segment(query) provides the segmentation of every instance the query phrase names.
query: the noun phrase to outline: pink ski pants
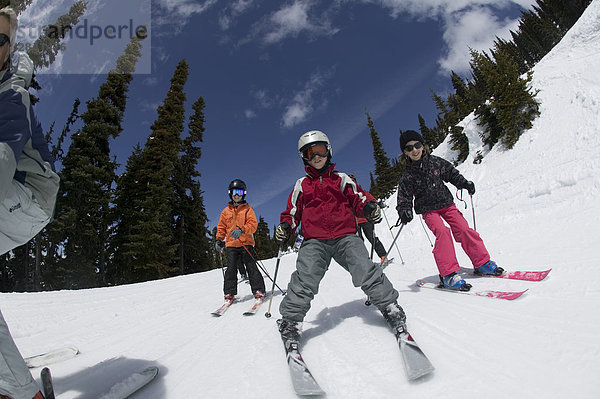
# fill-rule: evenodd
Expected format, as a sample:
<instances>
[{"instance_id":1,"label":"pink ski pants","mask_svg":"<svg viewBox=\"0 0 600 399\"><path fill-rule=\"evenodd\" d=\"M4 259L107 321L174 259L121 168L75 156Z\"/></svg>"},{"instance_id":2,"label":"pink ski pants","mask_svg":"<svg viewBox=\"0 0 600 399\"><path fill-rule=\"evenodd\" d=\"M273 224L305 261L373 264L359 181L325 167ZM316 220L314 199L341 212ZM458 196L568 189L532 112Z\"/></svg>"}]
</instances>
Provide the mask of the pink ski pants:
<instances>
[{"instance_id":1,"label":"pink ski pants","mask_svg":"<svg viewBox=\"0 0 600 399\"><path fill-rule=\"evenodd\" d=\"M423 214L423 219L436 238L433 253L435 261L441 276L446 276L460 269L456 255L452 235L461 246L470 259L474 268L482 265L490 260L490 256L480 236L475 230L471 229L460 211L453 204L445 208L429 211ZM444 220L451 227L449 228L444 224Z\"/></svg>"}]
</instances>

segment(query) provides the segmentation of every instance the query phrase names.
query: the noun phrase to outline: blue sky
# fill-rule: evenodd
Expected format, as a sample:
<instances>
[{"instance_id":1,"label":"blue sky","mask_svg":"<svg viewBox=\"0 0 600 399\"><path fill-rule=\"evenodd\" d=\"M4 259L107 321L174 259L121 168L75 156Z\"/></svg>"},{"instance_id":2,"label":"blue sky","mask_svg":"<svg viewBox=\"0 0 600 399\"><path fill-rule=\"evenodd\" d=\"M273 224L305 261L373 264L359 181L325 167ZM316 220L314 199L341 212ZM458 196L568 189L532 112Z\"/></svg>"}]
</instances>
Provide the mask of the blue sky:
<instances>
[{"instance_id":1,"label":"blue sky","mask_svg":"<svg viewBox=\"0 0 600 399\"><path fill-rule=\"evenodd\" d=\"M150 26L150 37L145 43L138 70L130 87L123 132L111 147L123 169L135 143L145 143L177 63L185 58L190 68L186 88L188 113L193 102L201 95L205 101L206 128L199 167L210 229L216 225L220 212L228 200L227 190L228 182L238 177L248 184L247 200L272 228L277 223L294 181L303 175L303 165L297 154L297 140L304 131L321 129L331 138L336 169L357 175L360 184L369 188L369 173L375 168L365 110L370 113L389 158L398 154L398 129L418 129L417 113L421 113L429 126L433 126L437 113L429 89L442 95L451 89L449 74L451 70L468 77L469 48L488 50L496 36L509 38L509 29L516 30L521 9L532 7L533 0L390 0L286 1L236 0L225 1L149 0L90 0L85 18L103 27L125 23L129 20L142 21ZM67 44L67 49L49 69L38 71L38 78L43 88L38 94L41 100L36 110L46 130L54 120L58 131L62 130L76 96L84 102L93 98L128 37L119 42L101 37L91 46L88 39L72 38ZM70 7L72 1L35 0L21 18L22 24L39 25L50 22ZM85 47L77 50L76 40Z\"/></svg>"}]
</instances>

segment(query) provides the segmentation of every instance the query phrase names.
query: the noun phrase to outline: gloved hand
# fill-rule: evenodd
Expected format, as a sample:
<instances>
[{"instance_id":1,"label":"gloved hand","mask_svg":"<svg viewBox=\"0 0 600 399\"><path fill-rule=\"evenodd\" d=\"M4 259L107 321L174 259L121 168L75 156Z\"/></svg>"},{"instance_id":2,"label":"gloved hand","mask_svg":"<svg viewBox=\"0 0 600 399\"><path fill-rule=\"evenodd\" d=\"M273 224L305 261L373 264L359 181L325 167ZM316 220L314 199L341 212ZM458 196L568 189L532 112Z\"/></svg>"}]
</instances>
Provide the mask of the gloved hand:
<instances>
[{"instance_id":1,"label":"gloved hand","mask_svg":"<svg viewBox=\"0 0 600 399\"><path fill-rule=\"evenodd\" d=\"M275 229L274 236L275 240L279 242L280 243L284 243L289 239L291 232L291 226L286 222L281 222Z\"/></svg>"},{"instance_id":2,"label":"gloved hand","mask_svg":"<svg viewBox=\"0 0 600 399\"><path fill-rule=\"evenodd\" d=\"M370 201L365 205L363 209L363 213L366 219L370 222L375 224L381 222L382 218L381 211L381 209L378 204L374 201Z\"/></svg>"},{"instance_id":3,"label":"gloved hand","mask_svg":"<svg viewBox=\"0 0 600 399\"><path fill-rule=\"evenodd\" d=\"M242 235L243 231L242 229L238 227L239 228L234 229L229 235L235 239L240 239L238 238Z\"/></svg>"},{"instance_id":4,"label":"gloved hand","mask_svg":"<svg viewBox=\"0 0 600 399\"><path fill-rule=\"evenodd\" d=\"M216 250L221 253L222 253L225 246L225 242L221 240L216 240L215 245Z\"/></svg>"},{"instance_id":5,"label":"gloved hand","mask_svg":"<svg viewBox=\"0 0 600 399\"><path fill-rule=\"evenodd\" d=\"M402 209L404 210L399 210L399 215L401 222L401 223L406 224L410 222L413 218L413 214L412 209Z\"/></svg>"},{"instance_id":6,"label":"gloved hand","mask_svg":"<svg viewBox=\"0 0 600 399\"><path fill-rule=\"evenodd\" d=\"M469 194L472 195L475 193L475 186L473 182L471 181L466 181L468 182L464 183L463 188L466 189Z\"/></svg>"}]
</instances>

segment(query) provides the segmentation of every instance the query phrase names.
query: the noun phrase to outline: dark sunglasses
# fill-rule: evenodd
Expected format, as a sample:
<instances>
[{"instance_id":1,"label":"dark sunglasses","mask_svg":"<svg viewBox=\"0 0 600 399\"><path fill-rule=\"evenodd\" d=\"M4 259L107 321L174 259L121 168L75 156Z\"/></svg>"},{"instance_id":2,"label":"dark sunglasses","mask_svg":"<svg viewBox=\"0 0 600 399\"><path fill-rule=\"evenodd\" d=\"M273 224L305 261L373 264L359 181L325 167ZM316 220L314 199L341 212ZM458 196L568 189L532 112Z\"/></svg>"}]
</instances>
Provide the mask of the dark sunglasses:
<instances>
[{"instance_id":1,"label":"dark sunglasses","mask_svg":"<svg viewBox=\"0 0 600 399\"><path fill-rule=\"evenodd\" d=\"M329 151L327 145L320 143L318 143L306 149L302 152L302 156L305 160L309 161L313 159L316 155L318 155L322 157L326 157Z\"/></svg>"},{"instance_id":2,"label":"dark sunglasses","mask_svg":"<svg viewBox=\"0 0 600 399\"><path fill-rule=\"evenodd\" d=\"M2 47L5 43L10 42L10 37L8 35L1 33L0 34L0 47Z\"/></svg>"},{"instance_id":3,"label":"dark sunglasses","mask_svg":"<svg viewBox=\"0 0 600 399\"><path fill-rule=\"evenodd\" d=\"M415 149L419 149L423 147L423 144L420 142L418 142L413 145L406 145L404 148L405 151L408 152L412 152L414 148Z\"/></svg>"}]
</instances>

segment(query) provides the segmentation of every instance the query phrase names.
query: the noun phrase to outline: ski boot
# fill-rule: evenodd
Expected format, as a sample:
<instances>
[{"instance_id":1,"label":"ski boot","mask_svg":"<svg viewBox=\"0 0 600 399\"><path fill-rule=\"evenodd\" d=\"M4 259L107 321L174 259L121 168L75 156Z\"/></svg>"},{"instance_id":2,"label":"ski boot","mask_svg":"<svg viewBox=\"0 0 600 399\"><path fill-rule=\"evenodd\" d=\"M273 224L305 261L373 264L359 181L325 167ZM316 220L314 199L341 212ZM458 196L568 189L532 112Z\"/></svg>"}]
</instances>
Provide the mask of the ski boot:
<instances>
[{"instance_id":1,"label":"ski boot","mask_svg":"<svg viewBox=\"0 0 600 399\"><path fill-rule=\"evenodd\" d=\"M488 275L499 276L503 274L504 273L504 269L498 266L495 262L490 260L481 266L474 269L474 273L478 275Z\"/></svg>"},{"instance_id":2,"label":"ski boot","mask_svg":"<svg viewBox=\"0 0 600 399\"><path fill-rule=\"evenodd\" d=\"M462 291L468 291L471 289L472 285L468 283L459 275L455 272L443 277L440 274L440 286L447 289Z\"/></svg>"},{"instance_id":3,"label":"ski boot","mask_svg":"<svg viewBox=\"0 0 600 399\"><path fill-rule=\"evenodd\" d=\"M234 299L235 295L231 294L226 294L224 297L224 299L226 302L231 301Z\"/></svg>"},{"instance_id":4,"label":"ski boot","mask_svg":"<svg viewBox=\"0 0 600 399\"><path fill-rule=\"evenodd\" d=\"M254 295L255 300L256 299L260 299L264 300L265 296L264 292L258 291L256 291Z\"/></svg>"},{"instance_id":5,"label":"ski boot","mask_svg":"<svg viewBox=\"0 0 600 399\"><path fill-rule=\"evenodd\" d=\"M397 337L406 330L406 316L404 310L395 302L388 305L381 311L386 321L396 336Z\"/></svg>"},{"instance_id":6,"label":"ski boot","mask_svg":"<svg viewBox=\"0 0 600 399\"><path fill-rule=\"evenodd\" d=\"M299 343L300 339L300 334L302 326L302 322L293 321L285 318L277 320L278 329L281 335L282 340L287 352L292 348L298 348Z\"/></svg>"}]
</instances>

